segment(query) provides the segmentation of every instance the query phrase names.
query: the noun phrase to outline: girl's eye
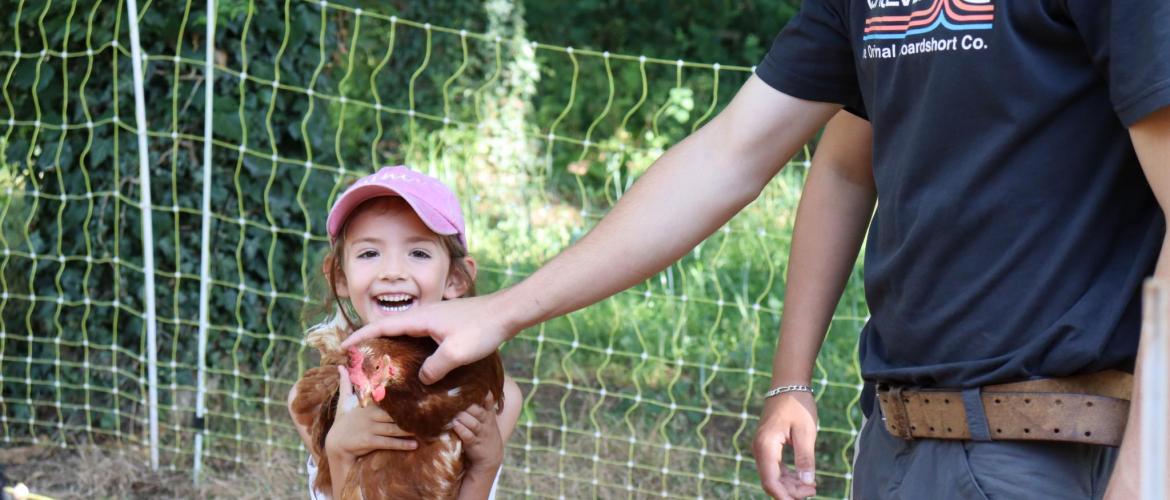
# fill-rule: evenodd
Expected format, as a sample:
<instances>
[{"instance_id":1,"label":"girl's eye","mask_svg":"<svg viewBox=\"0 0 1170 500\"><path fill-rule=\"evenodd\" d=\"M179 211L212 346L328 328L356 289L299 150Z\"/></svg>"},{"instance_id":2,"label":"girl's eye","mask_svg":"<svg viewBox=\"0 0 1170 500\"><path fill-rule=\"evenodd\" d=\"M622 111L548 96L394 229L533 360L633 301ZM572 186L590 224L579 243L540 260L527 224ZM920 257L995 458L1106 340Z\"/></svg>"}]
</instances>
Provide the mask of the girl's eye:
<instances>
[{"instance_id":1,"label":"girl's eye","mask_svg":"<svg viewBox=\"0 0 1170 500\"><path fill-rule=\"evenodd\" d=\"M429 253L423 250L416 249L411 251L410 256L416 258L424 259L428 259L432 256Z\"/></svg>"},{"instance_id":2,"label":"girl's eye","mask_svg":"<svg viewBox=\"0 0 1170 500\"><path fill-rule=\"evenodd\" d=\"M377 252L373 250L366 250L361 252L357 256L357 258L362 259L366 259L370 258L377 257Z\"/></svg>"}]
</instances>

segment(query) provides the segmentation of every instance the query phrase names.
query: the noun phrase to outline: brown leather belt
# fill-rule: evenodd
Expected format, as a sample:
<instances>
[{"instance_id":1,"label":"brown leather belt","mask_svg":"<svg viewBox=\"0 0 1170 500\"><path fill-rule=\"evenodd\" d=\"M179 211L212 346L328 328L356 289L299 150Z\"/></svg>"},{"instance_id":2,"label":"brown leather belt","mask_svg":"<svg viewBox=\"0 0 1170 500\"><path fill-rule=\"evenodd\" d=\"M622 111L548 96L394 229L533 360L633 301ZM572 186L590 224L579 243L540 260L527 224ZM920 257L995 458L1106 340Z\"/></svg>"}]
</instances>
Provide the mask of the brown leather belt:
<instances>
[{"instance_id":1,"label":"brown leather belt","mask_svg":"<svg viewBox=\"0 0 1170 500\"><path fill-rule=\"evenodd\" d=\"M1038 440L1074 442L1113 446L1119 446L1124 432L1132 386L1132 374L1112 370L1092 374L985 386L976 393L970 391L925 389L878 384L877 392L886 429L892 435L909 440L918 438L970 440ZM968 406L981 402L987 428L977 419L971 419L975 429L969 425ZM968 397L965 405L963 396L966 391Z\"/></svg>"}]
</instances>

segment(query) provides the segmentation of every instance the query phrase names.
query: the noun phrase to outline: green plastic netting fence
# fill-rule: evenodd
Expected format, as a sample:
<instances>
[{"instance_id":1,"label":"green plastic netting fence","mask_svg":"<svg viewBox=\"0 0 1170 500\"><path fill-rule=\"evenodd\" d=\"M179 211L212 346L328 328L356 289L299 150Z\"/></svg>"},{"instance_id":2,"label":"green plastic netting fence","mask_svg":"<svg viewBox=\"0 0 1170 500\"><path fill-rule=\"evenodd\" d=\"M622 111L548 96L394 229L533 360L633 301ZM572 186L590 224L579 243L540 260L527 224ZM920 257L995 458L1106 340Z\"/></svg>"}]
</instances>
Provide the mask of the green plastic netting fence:
<instances>
[{"instance_id":1,"label":"green plastic netting fence","mask_svg":"<svg viewBox=\"0 0 1170 500\"><path fill-rule=\"evenodd\" d=\"M299 374L317 361L300 341L320 297L319 262L325 248L324 217L333 198L352 180L384 164L407 163L449 182L462 197L482 293L513 284L588 230L662 151L713 117L751 73L751 68L584 50L527 40L513 13L490 19L469 31L396 17L388 8L315 1L220 1L209 55L205 3L144 1L134 20L125 1L19 1L0 28L2 95L0 149L0 420L5 444L116 444L156 450L159 467L175 469L229 466L264 452L304 454L285 410L285 395ZM507 371L521 384L525 399L519 427L509 442L499 491L507 497L763 497L749 449L769 374L783 300L788 243L809 156L807 149L782 171L758 200L678 263L646 282L582 311L523 332L503 349ZM855 339L867 315L857 272L835 317L815 373L821 423L817 452L821 496L847 497L853 442L860 419ZM136 106L130 25L140 31L143 109ZM155 325L155 376L150 375L149 330ZM147 164L139 162L138 131L147 143ZM206 354L200 359L200 330L206 336ZM151 431L152 391L158 429ZM203 196L205 145L209 172Z\"/></svg>"}]
</instances>

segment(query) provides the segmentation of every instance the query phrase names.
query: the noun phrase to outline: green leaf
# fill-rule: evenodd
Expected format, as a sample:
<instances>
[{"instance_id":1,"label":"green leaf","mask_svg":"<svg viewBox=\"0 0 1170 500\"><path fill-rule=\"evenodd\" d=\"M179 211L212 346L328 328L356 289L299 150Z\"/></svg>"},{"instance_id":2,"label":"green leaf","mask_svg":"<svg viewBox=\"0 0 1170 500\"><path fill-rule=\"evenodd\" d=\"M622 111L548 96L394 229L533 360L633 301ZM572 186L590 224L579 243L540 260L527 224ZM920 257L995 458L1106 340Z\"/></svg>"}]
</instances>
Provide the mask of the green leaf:
<instances>
[{"instance_id":1,"label":"green leaf","mask_svg":"<svg viewBox=\"0 0 1170 500\"><path fill-rule=\"evenodd\" d=\"M213 131L217 136L239 142L242 137L242 129L239 122L238 116L239 106L238 101L231 97L219 96L215 96L213 103Z\"/></svg>"}]
</instances>

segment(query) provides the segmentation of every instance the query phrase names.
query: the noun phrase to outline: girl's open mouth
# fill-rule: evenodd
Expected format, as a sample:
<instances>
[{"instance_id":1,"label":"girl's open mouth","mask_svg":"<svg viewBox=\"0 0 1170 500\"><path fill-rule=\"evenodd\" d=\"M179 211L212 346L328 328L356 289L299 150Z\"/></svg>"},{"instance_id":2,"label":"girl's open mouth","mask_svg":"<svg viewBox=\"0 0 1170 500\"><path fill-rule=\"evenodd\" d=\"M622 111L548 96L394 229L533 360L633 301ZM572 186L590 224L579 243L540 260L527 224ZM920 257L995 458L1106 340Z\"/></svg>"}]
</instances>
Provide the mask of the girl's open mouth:
<instances>
[{"instance_id":1,"label":"girl's open mouth","mask_svg":"<svg viewBox=\"0 0 1170 500\"><path fill-rule=\"evenodd\" d=\"M381 310L387 312L400 312L409 309L416 300L413 296L406 294L383 294L375 297L375 301Z\"/></svg>"}]
</instances>

